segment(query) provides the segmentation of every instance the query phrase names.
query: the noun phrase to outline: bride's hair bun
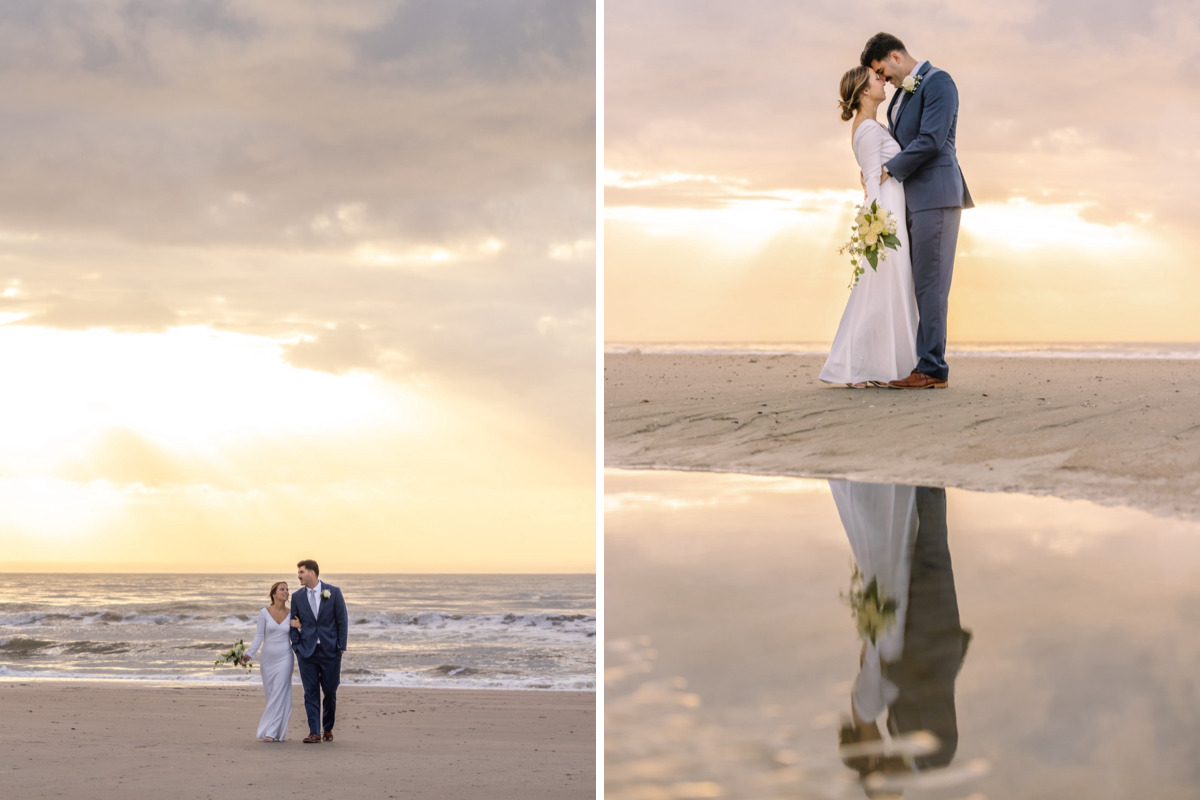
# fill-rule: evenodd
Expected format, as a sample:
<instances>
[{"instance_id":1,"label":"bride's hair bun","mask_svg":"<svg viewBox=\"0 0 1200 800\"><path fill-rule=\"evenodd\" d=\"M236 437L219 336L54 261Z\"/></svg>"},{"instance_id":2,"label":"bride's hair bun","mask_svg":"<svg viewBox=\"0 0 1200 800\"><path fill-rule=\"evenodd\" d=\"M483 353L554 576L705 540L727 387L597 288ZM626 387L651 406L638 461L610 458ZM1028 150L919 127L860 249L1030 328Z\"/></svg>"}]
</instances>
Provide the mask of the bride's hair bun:
<instances>
[{"instance_id":1,"label":"bride's hair bun","mask_svg":"<svg viewBox=\"0 0 1200 800\"><path fill-rule=\"evenodd\" d=\"M852 103L845 100L839 100L839 107L841 110L841 119L844 121L849 121L855 115L856 111L857 102Z\"/></svg>"},{"instance_id":2,"label":"bride's hair bun","mask_svg":"<svg viewBox=\"0 0 1200 800\"><path fill-rule=\"evenodd\" d=\"M853 118L861 105L861 94L869 85L870 70L863 66L857 66L847 71L842 77L840 85L840 98L841 117L844 122Z\"/></svg>"}]
</instances>

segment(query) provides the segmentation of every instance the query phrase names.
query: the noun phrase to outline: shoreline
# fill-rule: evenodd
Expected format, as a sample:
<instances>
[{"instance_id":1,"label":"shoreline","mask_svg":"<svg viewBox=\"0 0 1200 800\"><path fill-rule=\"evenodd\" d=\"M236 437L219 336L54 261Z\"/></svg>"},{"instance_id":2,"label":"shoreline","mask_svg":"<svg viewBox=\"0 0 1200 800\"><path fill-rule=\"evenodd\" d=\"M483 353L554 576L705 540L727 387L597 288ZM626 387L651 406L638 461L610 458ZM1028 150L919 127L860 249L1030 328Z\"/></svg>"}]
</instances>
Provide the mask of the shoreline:
<instances>
[{"instance_id":1,"label":"shoreline","mask_svg":"<svg viewBox=\"0 0 1200 800\"><path fill-rule=\"evenodd\" d=\"M92 684L99 686L122 685L158 688L233 688L260 687L257 676L249 681L114 677L110 678L92 676L78 677L56 675L52 676L34 676L0 675L0 685L31 682L37 683ZM543 694L565 694L596 695L596 689L570 689L466 686L408 686L377 684L359 684L342 682L337 691L357 690L436 692L505 692ZM299 689L302 685L298 677L293 677L293 687Z\"/></svg>"},{"instance_id":2,"label":"shoreline","mask_svg":"<svg viewBox=\"0 0 1200 800\"><path fill-rule=\"evenodd\" d=\"M824 355L794 355L626 353L604 356L604 435L606 468L692 470L898 483L1039 494L1138 508L1160 515L1200 519L1200 370L1188 359L1115 359L992 356L952 359L950 388L929 391L853 390L820 383L817 377Z\"/></svg>"},{"instance_id":3,"label":"shoreline","mask_svg":"<svg viewBox=\"0 0 1200 800\"><path fill-rule=\"evenodd\" d=\"M265 792L360 797L450 797L511 800L594 797L596 776L596 694L588 692L498 690L452 691L359 686L339 696L335 741L306 746L300 741L307 732L302 691L295 691L286 742L262 743L253 738L264 703L261 685L218 686L70 680L44 681L0 680L0 715L7 721L0 733L0 745L6 753L3 775L6 797L124 798L169 796L203 798Z\"/></svg>"}]
</instances>

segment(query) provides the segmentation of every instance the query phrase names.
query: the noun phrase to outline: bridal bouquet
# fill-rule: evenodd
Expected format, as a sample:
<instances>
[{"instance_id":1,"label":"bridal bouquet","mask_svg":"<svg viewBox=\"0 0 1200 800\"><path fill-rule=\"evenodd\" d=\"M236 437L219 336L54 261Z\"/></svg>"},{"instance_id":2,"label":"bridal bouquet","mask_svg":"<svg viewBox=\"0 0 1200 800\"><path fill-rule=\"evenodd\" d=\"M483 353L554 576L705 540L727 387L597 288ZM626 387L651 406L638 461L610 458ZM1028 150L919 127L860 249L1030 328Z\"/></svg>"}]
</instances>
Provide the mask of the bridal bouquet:
<instances>
[{"instance_id":1,"label":"bridal bouquet","mask_svg":"<svg viewBox=\"0 0 1200 800\"><path fill-rule=\"evenodd\" d=\"M878 262L887 259L887 249L899 249L900 241L897 235L897 220L888 209L880 209L877 202L873 200L869 207L864 204L856 206L856 217L852 227L852 238L838 250L841 255L849 251L854 271L850 288L854 287L865 270L862 264L863 258L869 263L873 270L877 270Z\"/></svg>"},{"instance_id":2,"label":"bridal bouquet","mask_svg":"<svg viewBox=\"0 0 1200 800\"><path fill-rule=\"evenodd\" d=\"M249 673L252 669L253 665L246 660L245 652L246 648L243 640L239 640L235 645L214 662L214 669L219 666L226 663L236 666L244 667Z\"/></svg>"},{"instance_id":3,"label":"bridal bouquet","mask_svg":"<svg viewBox=\"0 0 1200 800\"><path fill-rule=\"evenodd\" d=\"M863 577L856 565L851 578L850 593L842 596L849 601L852 615L855 619L859 637L874 644L878 637L892 628L896 621L897 604L895 600L881 594L876 579L872 578L864 589L863 584Z\"/></svg>"}]
</instances>

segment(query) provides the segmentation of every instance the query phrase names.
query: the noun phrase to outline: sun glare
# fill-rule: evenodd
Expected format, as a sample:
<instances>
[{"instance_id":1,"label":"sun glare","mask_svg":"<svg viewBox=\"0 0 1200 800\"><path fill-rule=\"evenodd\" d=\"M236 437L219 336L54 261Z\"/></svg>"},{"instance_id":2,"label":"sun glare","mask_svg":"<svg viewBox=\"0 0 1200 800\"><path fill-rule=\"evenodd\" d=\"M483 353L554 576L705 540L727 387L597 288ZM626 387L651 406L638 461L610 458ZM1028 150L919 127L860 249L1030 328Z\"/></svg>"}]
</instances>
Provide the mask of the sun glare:
<instances>
[{"instance_id":1,"label":"sun glare","mask_svg":"<svg viewBox=\"0 0 1200 800\"><path fill-rule=\"evenodd\" d=\"M1058 204L1036 204L1024 198L1013 198L1002 204L981 204L963 215L962 232L974 238L973 252L979 253L986 249L1006 248L1025 251L1057 246L1110 252L1113 248L1142 248L1148 243L1148 238L1132 224L1105 225L1087 221L1080 216L1088 207L1088 203Z\"/></svg>"},{"instance_id":2,"label":"sun glare","mask_svg":"<svg viewBox=\"0 0 1200 800\"><path fill-rule=\"evenodd\" d=\"M777 236L784 234L819 242L829 247L843 229L848 231L854 205L862 198L853 192L779 190L767 196L723 197L719 206L708 208L622 206L605 209L605 221L627 232L662 239L704 243L710 251L743 257L753 254Z\"/></svg>"},{"instance_id":3,"label":"sun glare","mask_svg":"<svg viewBox=\"0 0 1200 800\"><path fill-rule=\"evenodd\" d=\"M366 374L331 375L292 367L283 360L281 343L268 339L193 327L156 334L65 331L9 326L0 329L0 366L6 377L5 391L0 394L0 433L6 446L0 454L0 466L48 467L78 449L81 442L113 429L129 430L162 447L201 450L256 437L358 430L375 425L404 429L420 425L424 404L413 394Z\"/></svg>"}]
</instances>

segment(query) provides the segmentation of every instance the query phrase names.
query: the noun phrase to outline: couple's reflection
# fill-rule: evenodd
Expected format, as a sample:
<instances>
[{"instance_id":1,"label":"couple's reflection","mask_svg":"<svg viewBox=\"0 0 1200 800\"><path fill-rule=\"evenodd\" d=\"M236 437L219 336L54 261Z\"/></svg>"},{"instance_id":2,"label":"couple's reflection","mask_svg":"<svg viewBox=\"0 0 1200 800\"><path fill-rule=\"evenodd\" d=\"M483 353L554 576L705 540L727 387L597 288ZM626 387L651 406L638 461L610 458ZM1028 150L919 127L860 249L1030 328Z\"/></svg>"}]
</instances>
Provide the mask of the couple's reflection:
<instances>
[{"instance_id":1,"label":"couple's reflection","mask_svg":"<svg viewBox=\"0 0 1200 800\"><path fill-rule=\"evenodd\" d=\"M954 687L972 635L961 627L947 537L945 489L830 481L832 492L864 586L874 581L879 597L892 601L884 622L873 635L864 634L860 670L851 693L851 715L838 732L843 762L861 775L869 796L889 782L883 779L948 766L955 756L958 740ZM880 725L886 713L886 737Z\"/></svg>"}]
</instances>

